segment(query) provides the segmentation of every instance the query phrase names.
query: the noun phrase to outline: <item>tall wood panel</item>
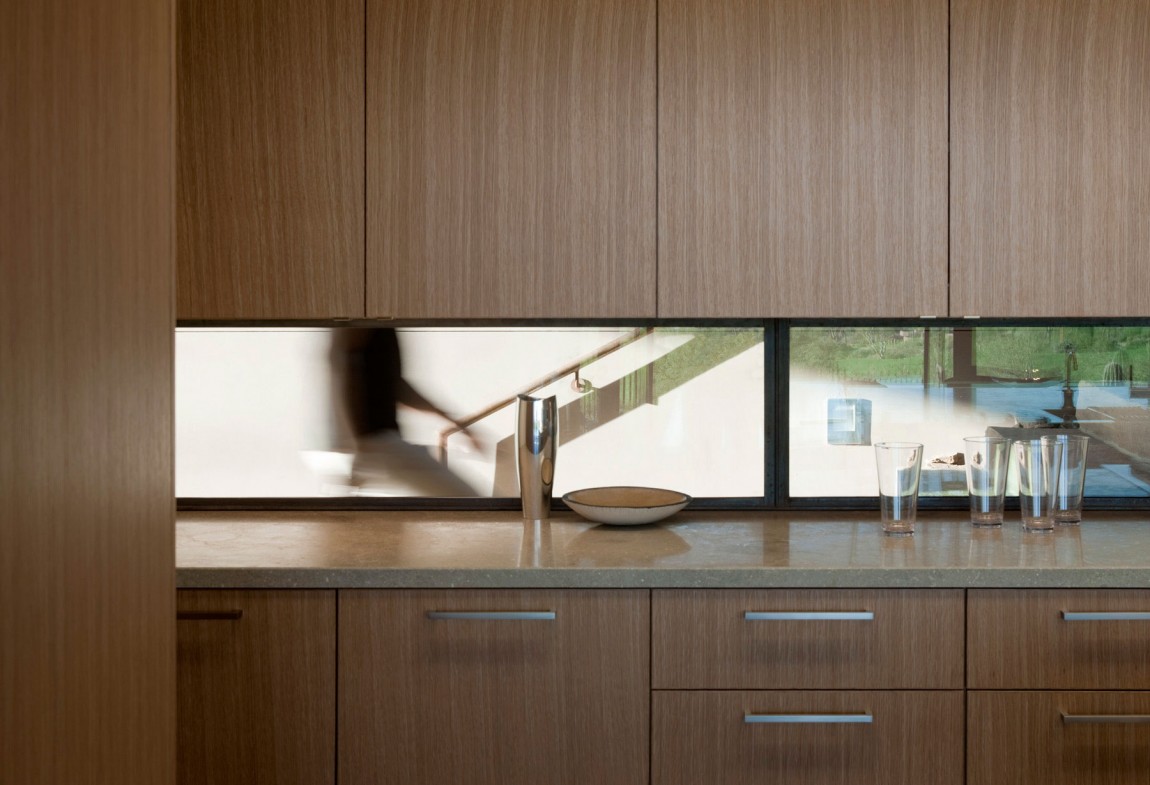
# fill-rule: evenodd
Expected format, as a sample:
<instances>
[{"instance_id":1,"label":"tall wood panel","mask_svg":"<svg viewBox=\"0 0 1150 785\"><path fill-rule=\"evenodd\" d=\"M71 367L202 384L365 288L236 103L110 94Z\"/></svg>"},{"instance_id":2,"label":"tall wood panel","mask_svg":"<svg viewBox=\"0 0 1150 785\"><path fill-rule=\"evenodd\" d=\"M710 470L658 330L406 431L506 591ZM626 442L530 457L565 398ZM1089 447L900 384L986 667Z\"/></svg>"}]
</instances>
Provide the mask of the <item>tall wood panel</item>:
<instances>
[{"instance_id":1,"label":"tall wood panel","mask_svg":"<svg viewBox=\"0 0 1150 785\"><path fill-rule=\"evenodd\" d=\"M847 0L663 0L659 10L659 316L742 317L841 317L946 315L947 311L947 0L892 0L882 3Z\"/></svg>"},{"instance_id":2,"label":"tall wood panel","mask_svg":"<svg viewBox=\"0 0 1150 785\"><path fill-rule=\"evenodd\" d=\"M173 782L175 769L174 512L172 498L172 372L174 193L174 21L171 0L112 0L95 4L70 0L6 0L0 4L0 326L0 782L13 785L156 785Z\"/></svg>"},{"instance_id":3,"label":"tall wood panel","mask_svg":"<svg viewBox=\"0 0 1150 785\"><path fill-rule=\"evenodd\" d=\"M178 785L335 785L336 659L336 596L334 591L180 591L178 602Z\"/></svg>"},{"instance_id":4,"label":"tall wood panel","mask_svg":"<svg viewBox=\"0 0 1150 785\"><path fill-rule=\"evenodd\" d=\"M411 317L614 317L655 315L655 0L368 0L367 103L367 315Z\"/></svg>"},{"instance_id":5,"label":"tall wood panel","mask_svg":"<svg viewBox=\"0 0 1150 785\"><path fill-rule=\"evenodd\" d=\"M1142 0L954 0L952 46L952 314L994 316L1146 316L1150 296L1150 94L1150 5Z\"/></svg>"},{"instance_id":6,"label":"tall wood panel","mask_svg":"<svg viewBox=\"0 0 1150 785\"><path fill-rule=\"evenodd\" d=\"M185 319L333 318L363 316L364 208L364 0L178 0L179 195L178 316Z\"/></svg>"},{"instance_id":7,"label":"tall wood panel","mask_svg":"<svg viewBox=\"0 0 1150 785\"><path fill-rule=\"evenodd\" d=\"M469 591L348 591L340 593L339 767L340 785L447 785L466 782L470 785L644 785L648 782L649 676L649 611L645 590ZM554 619L428 618L428 612L551 612Z\"/></svg>"}]
</instances>

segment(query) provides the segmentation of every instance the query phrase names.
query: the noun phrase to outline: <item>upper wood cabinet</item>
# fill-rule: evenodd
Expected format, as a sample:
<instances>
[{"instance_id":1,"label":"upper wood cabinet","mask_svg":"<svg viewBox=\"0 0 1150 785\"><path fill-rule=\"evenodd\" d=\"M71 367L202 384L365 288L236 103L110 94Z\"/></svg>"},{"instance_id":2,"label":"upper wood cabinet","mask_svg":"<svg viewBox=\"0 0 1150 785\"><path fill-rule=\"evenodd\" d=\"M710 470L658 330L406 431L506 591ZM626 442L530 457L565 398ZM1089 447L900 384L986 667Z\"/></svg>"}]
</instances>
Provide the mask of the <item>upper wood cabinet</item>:
<instances>
[{"instance_id":1,"label":"upper wood cabinet","mask_svg":"<svg viewBox=\"0 0 1150 785\"><path fill-rule=\"evenodd\" d=\"M1146 316L1150 300L1150 79L1150 3L1137 0L954 0L952 15L952 314L994 316Z\"/></svg>"},{"instance_id":2,"label":"upper wood cabinet","mask_svg":"<svg viewBox=\"0 0 1150 785\"><path fill-rule=\"evenodd\" d=\"M661 0L659 10L659 316L741 317L878 316L946 315L947 311L947 0L891 0L879 3L836 0Z\"/></svg>"},{"instance_id":3,"label":"upper wood cabinet","mask_svg":"<svg viewBox=\"0 0 1150 785\"><path fill-rule=\"evenodd\" d=\"M367 0L367 315L424 318L655 317L655 123L656 119L655 0Z\"/></svg>"},{"instance_id":4,"label":"upper wood cabinet","mask_svg":"<svg viewBox=\"0 0 1150 785\"><path fill-rule=\"evenodd\" d=\"M253 319L354 317L363 315L364 239L364 0L178 0L178 266L177 318L186 319Z\"/></svg>"}]
</instances>

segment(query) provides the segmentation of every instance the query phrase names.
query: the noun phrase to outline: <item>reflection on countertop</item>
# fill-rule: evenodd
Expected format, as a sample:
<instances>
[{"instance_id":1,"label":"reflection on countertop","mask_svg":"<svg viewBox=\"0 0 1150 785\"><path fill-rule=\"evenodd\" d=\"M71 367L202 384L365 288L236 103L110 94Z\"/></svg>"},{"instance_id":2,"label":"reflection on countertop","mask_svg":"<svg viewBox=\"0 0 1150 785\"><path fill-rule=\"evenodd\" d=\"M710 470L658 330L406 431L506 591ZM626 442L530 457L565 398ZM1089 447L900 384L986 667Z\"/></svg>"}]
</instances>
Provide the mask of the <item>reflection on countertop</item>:
<instances>
[{"instance_id":1,"label":"reflection on countertop","mask_svg":"<svg viewBox=\"0 0 1150 785\"><path fill-rule=\"evenodd\" d=\"M921 514L917 534L907 538L883 537L876 512L683 512L660 524L635 527L597 526L566 512L543 522L524 522L517 512L413 512L180 512L177 517L177 583L180 588L257 588L650 587L746 588L751 587L976 587L1127 588L1150 587L1150 514L1113 512L1088 514L1080 527L1063 527L1049 534L1024 533L1016 520L999 529L975 529L961 512Z\"/></svg>"}]
</instances>

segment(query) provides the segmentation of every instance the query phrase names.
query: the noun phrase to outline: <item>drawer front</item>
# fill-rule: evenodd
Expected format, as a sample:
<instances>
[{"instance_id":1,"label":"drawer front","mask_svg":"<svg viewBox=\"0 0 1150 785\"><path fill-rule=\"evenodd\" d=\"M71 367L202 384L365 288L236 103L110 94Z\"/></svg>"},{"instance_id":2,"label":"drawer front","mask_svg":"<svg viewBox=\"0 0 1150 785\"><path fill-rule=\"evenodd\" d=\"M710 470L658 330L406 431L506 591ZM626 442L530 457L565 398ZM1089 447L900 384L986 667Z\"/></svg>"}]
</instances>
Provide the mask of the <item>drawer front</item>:
<instances>
[{"instance_id":1,"label":"drawer front","mask_svg":"<svg viewBox=\"0 0 1150 785\"><path fill-rule=\"evenodd\" d=\"M518 590L340 591L339 623L339 776L341 785L488 785L644 785L649 777L649 599L647 591Z\"/></svg>"},{"instance_id":2,"label":"drawer front","mask_svg":"<svg viewBox=\"0 0 1150 785\"><path fill-rule=\"evenodd\" d=\"M961 689L963 685L963 591L957 590L659 590L652 594L652 686L659 689Z\"/></svg>"},{"instance_id":3,"label":"drawer front","mask_svg":"<svg viewBox=\"0 0 1150 785\"><path fill-rule=\"evenodd\" d=\"M1150 590L971 590L968 599L968 685L973 689L1143 689L1150 685Z\"/></svg>"},{"instance_id":4,"label":"drawer front","mask_svg":"<svg viewBox=\"0 0 1150 785\"><path fill-rule=\"evenodd\" d=\"M652 785L697 785L716 782L725 785L761 785L766 782L793 785L963 785L963 693L959 691L886 691L782 692L656 691L652 699Z\"/></svg>"},{"instance_id":5,"label":"drawer front","mask_svg":"<svg viewBox=\"0 0 1150 785\"><path fill-rule=\"evenodd\" d=\"M968 784L973 785L1146 785L1150 780L1150 692L970 692L968 699Z\"/></svg>"}]
</instances>

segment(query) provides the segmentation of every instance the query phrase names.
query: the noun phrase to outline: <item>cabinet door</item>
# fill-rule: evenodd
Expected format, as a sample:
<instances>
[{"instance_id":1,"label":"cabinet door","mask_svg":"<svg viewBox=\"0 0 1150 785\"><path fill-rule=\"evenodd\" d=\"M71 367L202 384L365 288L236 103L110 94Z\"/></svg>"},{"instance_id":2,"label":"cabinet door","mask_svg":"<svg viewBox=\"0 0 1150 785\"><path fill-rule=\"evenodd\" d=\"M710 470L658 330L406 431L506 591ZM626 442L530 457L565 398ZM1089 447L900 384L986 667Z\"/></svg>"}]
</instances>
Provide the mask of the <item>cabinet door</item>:
<instances>
[{"instance_id":1,"label":"cabinet door","mask_svg":"<svg viewBox=\"0 0 1150 785\"><path fill-rule=\"evenodd\" d=\"M367 107L368 210L367 307L369 316L430 317L648 317L655 316L655 0L368 0Z\"/></svg>"},{"instance_id":2,"label":"cabinet door","mask_svg":"<svg viewBox=\"0 0 1150 785\"><path fill-rule=\"evenodd\" d=\"M340 594L339 768L341 785L431 785L465 783L469 785L642 785L648 775L649 631L648 593L641 591L347 591ZM554 618L430 617L440 613L542 612Z\"/></svg>"},{"instance_id":3,"label":"cabinet door","mask_svg":"<svg viewBox=\"0 0 1150 785\"><path fill-rule=\"evenodd\" d=\"M652 785L760 785L773 782L800 785L963 785L963 695L962 691L932 692L788 692L668 691L653 693Z\"/></svg>"},{"instance_id":4,"label":"cabinet door","mask_svg":"<svg viewBox=\"0 0 1150 785\"><path fill-rule=\"evenodd\" d=\"M1144 785L1150 781L1150 692L987 692L971 691L968 698L968 784L973 785Z\"/></svg>"},{"instance_id":5,"label":"cabinet door","mask_svg":"<svg viewBox=\"0 0 1150 785\"><path fill-rule=\"evenodd\" d=\"M364 206L364 11L363 0L178 0L178 141L178 319L329 318L363 316Z\"/></svg>"},{"instance_id":6,"label":"cabinet door","mask_svg":"<svg viewBox=\"0 0 1150 785\"><path fill-rule=\"evenodd\" d=\"M335 785L336 612L334 591L182 591L178 593L178 741L178 782L182 785Z\"/></svg>"},{"instance_id":7,"label":"cabinet door","mask_svg":"<svg viewBox=\"0 0 1150 785\"><path fill-rule=\"evenodd\" d=\"M1150 292L1150 120L1150 4L1140 0L954 0L952 15L952 315L1015 316L1145 316Z\"/></svg>"},{"instance_id":8,"label":"cabinet door","mask_svg":"<svg viewBox=\"0 0 1150 785\"><path fill-rule=\"evenodd\" d=\"M877 4L846 0L662 0L659 11L659 151L660 317L922 316L947 314L947 0L891 0Z\"/></svg>"}]
</instances>

